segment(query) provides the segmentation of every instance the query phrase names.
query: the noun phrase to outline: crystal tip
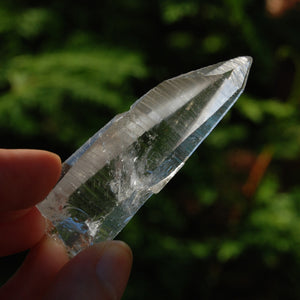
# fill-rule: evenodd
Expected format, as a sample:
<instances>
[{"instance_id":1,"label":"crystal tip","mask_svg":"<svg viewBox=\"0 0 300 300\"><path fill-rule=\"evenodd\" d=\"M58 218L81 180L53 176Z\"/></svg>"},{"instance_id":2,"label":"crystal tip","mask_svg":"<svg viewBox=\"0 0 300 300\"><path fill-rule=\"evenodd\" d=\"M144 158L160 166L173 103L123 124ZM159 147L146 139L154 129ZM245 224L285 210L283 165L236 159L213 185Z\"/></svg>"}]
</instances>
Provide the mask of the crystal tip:
<instances>
[{"instance_id":1,"label":"crystal tip","mask_svg":"<svg viewBox=\"0 0 300 300\"><path fill-rule=\"evenodd\" d=\"M244 84L246 83L250 70L253 60L254 59L250 56L240 56L238 57L237 57L228 61L228 65L226 61L225 64L230 68L236 69L237 74L240 75L244 75L242 76L244 79Z\"/></svg>"},{"instance_id":2,"label":"crystal tip","mask_svg":"<svg viewBox=\"0 0 300 300\"><path fill-rule=\"evenodd\" d=\"M240 56L234 59L233 60L240 63L241 64L247 66L247 68L250 68L252 64L253 60L254 59L250 56Z\"/></svg>"},{"instance_id":3,"label":"crystal tip","mask_svg":"<svg viewBox=\"0 0 300 300\"><path fill-rule=\"evenodd\" d=\"M253 58L250 56L240 56L242 57L238 57L240 58L245 61L243 62L245 63L249 63L247 64L251 65L253 61Z\"/></svg>"}]
</instances>

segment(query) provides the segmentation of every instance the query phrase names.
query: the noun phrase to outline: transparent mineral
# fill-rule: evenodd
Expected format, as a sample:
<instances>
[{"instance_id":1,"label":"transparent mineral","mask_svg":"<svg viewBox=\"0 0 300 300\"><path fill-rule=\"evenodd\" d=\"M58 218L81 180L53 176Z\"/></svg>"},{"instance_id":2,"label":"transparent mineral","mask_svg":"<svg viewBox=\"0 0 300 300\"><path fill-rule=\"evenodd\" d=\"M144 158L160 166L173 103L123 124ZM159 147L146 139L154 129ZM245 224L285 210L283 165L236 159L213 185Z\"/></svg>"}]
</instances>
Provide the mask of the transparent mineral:
<instances>
[{"instance_id":1,"label":"transparent mineral","mask_svg":"<svg viewBox=\"0 0 300 300\"><path fill-rule=\"evenodd\" d=\"M158 193L178 171L189 157L212 130L235 102L244 89L252 61L251 57L239 57L230 60L187 73L165 81L155 87L133 104L129 111L115 117L92 137L69 158L65 161L61 179L43 202L38 206L43 215L52 222L53 226L49 228L49 233L63 240L71 256L94 243L114 238L153 193Z\"/></svg>"}]
</instances>

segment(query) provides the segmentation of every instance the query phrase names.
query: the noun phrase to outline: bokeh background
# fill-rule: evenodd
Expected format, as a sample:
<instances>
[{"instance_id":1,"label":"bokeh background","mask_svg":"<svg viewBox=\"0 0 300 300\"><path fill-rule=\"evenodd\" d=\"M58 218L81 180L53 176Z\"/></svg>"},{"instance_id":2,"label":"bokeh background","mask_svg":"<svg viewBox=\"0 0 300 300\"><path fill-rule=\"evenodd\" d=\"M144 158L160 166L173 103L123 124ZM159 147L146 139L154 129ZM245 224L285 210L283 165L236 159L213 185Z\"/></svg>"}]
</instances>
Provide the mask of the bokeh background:
<instances>
[{"instance_id":1,"label":"bokeh background","mask_svg":"<svg viewBox=\"0 0 300 300\"><path fill-rule=\"evenodd\" d=\"M132 247L134 255L133 272L123 299L300 299L300 111L300 27L299 2L294 0L198 0L154 0L150 1L132 0L73 1L69 0L0 0L0 126L1 148L39 148L56 152L64 159L116 114L128 109L131 103L164 79L220 61L242 55L252 55L254 62L245 92L231 111L201 146L182 170L159 195L152 197L133 219L119 237ZM0 259L1 283L5 282L27 253Z\"/></svg>"}]
</instances>

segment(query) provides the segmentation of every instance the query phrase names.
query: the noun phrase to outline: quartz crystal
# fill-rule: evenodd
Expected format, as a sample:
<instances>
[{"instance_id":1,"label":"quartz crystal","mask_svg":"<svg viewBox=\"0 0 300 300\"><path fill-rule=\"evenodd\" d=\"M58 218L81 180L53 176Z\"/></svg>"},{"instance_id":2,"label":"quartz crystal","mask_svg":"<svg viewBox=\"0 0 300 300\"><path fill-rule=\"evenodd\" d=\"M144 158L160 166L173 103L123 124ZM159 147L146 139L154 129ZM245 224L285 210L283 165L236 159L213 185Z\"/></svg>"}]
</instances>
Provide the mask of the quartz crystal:
<instances>
[{"instance_id":1,"label":"quartz crystal","mask_svg":"<svg viewBox=\"0 0 300 300\"><path fill-rule=\"evenodd\" d=\"M39 209L46 218L50 220L49 233L63 240L71 257L93 243L114 238L123 228L138 210L153 193L158 193L178 171L189 157L212 130L239 97L245 86L252 61L251 57L238 57L233 59L190 72L165 81L155 87L133 104L128 112L118 115L92 137L69 158L64 162L61 179L43 202L38 205Z\"/></svg>"}]
</instances>

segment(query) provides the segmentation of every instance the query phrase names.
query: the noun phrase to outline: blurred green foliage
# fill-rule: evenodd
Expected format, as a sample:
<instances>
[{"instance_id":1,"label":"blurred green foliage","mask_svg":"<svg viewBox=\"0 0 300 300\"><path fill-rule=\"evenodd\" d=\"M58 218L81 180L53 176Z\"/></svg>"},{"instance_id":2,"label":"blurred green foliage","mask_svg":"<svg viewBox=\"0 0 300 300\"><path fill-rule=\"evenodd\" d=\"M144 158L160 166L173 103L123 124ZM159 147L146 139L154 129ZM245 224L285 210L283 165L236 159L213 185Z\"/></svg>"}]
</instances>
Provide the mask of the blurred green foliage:
<instances>
[{"instance_id":1,"label":"blurred green foliage","mask_svg":"<svg viewBox=\"0 0 300 300\"><path fill-rule=\"evenodd\" d=\"M300 195L299 175L300 133L299 105L300 101L299 6L277 19L266 13L263 1L239 0L206 1L184 0L140 1L136 0L88 1L1 0L0 5L0 127L2 147L41 148L57 152L64 159L116 114L126 109L141 95L164 79L219 61L241 55L253 55L254 63L245 93L234 108L193 156L179 175L170 182L164 191L150 200L119 236L133 247L135 260L132 275L124 299L214 299L218 298L241 299L296 299L300 297Z\"/></svg>"}]
</instances>

